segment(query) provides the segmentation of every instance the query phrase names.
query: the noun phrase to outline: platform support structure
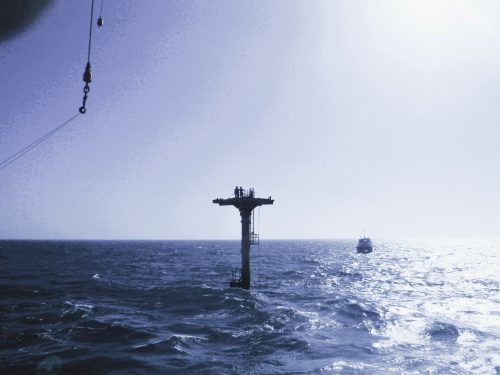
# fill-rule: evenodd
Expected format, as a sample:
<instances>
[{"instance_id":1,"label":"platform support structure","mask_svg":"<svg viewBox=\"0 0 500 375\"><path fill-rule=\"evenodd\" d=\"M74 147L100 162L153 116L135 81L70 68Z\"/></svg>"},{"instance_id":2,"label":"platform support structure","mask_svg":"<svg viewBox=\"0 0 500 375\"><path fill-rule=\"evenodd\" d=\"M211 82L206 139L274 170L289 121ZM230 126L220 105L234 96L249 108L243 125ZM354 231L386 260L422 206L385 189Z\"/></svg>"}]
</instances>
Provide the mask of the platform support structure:
<instances>
[{"instance_id":1,"label":"platform support structure","mask_svg":"<svg viewBox=\"0 0 500 375\"><path fill-rule=\"evenodd\" d=\"M240 209L241 222L242 226L241 249L242 260L241 267L241 287L244 289L250 289L250 221L251 211L249 212L245 209Z\"/></svg>"},{"instance_id":2,"label":"platform support structure","mask_svg":"<svg viewBox=\"0 0 500 375\"><path fill-rule=\"evenodd\" d=\"M231 280L230 285L232 287L239 287L245 289L250 289L251 272L250 271L250 255L251 235L250 231L251 225L251 219L252 211L257 207L263 205L271 205L275 202L270 198L256 198L253 189L249 189L248 193L241 189L235 189L235 197L226 199L220 198L213 200L213 203L219 204L221 206L228 206L232 205L240 211L242 229L241 230L241 279Z\"/></svg>"}]
</instances>

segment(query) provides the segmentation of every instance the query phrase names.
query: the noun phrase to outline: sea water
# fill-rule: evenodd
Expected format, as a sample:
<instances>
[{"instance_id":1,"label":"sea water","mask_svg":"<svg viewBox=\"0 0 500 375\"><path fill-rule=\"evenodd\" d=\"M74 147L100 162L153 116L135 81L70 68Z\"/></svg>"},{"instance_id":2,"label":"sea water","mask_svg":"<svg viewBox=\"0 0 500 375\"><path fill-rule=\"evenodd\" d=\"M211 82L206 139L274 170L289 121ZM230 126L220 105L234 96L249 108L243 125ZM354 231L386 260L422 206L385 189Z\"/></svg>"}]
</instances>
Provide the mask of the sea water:
<instances>
[{"instance_id":1,"label":"sea water","mask_svg":"<svg viewBox=\"0 0 500 375\"><path fill-rule=\"evenodd\" d=\"M241 264L239 241L0 241L0 374L338 374L500 374L500 252L497 240L480 239L427 241L374 241L375 250L370 254L357 254L355 239L314 241L265 241L251 249L252 290L228 288L231 272Z\"/></svg>"}]
</instances>

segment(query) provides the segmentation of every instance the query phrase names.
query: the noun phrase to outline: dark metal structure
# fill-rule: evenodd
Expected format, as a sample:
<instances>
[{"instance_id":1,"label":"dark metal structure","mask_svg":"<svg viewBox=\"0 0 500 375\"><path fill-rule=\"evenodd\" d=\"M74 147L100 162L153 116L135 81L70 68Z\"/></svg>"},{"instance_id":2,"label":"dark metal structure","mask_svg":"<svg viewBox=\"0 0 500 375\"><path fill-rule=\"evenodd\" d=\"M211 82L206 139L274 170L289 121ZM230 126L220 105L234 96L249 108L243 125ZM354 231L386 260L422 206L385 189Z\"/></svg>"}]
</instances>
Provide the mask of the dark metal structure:
<instances>
[{"instance_id":1,"label":"dark metal structure","mask_svg":"<svg viewBox=\"0 0 500 375\"><path fill-rule=\"evenodd\" d=\"M215 199L212 202L221 206L235 206L240 212L242 228L241 247L242 261L240 278L233 278L230 282L230 287L239 287L245 289L250 289L250 244L258 244L259 240L258 234L254 232L252 216L253 210L257 207L263 205L271 205L275 202L271 197L267 198L256 198L254 191L251 187L247 193L244 189L236 187L234 191L234 197L225 199L221 198Z\"/></svg>"}]
</instances>

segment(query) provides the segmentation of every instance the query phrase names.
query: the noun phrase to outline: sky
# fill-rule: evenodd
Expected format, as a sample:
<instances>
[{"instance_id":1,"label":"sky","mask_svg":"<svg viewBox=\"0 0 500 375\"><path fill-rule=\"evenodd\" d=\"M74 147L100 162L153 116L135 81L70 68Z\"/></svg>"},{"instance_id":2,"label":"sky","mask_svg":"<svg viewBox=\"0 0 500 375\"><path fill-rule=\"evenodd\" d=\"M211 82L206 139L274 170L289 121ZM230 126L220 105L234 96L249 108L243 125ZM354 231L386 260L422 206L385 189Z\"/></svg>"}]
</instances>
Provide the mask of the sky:
<instances>
[{"instance_id":1,"label":"sky","mask_svg":"<svg viewBox=\"0 0 500 375\"><path fill-rule=\"evenodd\" d=\"M473 0L233 1L104 1L102 30L94 26L91 58L92 76L86 112L46 142L0 172L0 238L42 239L238 239L240 234L240 219L237 209L213 205L212 199L231 196L235 185L255 188L256 196L275 198L275 205L262 207L257 214L260 239L355 238L365 233L373 238L500 236L500 2ZM52 1L27 27L0 40L0 159L4 159L77 113L82 101L83 75L87 52L90 0Z\"/></svg>"}]
</instances>

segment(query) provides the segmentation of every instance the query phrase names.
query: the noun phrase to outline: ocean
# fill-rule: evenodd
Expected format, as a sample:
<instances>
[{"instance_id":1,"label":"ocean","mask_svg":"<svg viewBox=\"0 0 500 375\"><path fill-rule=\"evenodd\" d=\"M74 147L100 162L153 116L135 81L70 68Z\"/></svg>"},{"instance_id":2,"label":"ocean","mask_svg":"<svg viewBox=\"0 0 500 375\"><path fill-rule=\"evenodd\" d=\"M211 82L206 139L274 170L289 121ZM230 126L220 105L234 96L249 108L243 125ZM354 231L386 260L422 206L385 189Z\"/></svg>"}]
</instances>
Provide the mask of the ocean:
<instances>
[{"instance_id":1,"label":"ocean","mask_svg":"<svg viewBox=\"0 0 500 375\"><path fill-rule=\"evenodd\" d=\"M369 254L357 254L356 240L264 241L251 249L252 289L248 291L227 287L232 271L240 265L240 241L0 241L0 374L500 374L500 254L498 241L491 239L447 239L436 241L374 241L375 250Z\"/></svg>"}]
</instances>

